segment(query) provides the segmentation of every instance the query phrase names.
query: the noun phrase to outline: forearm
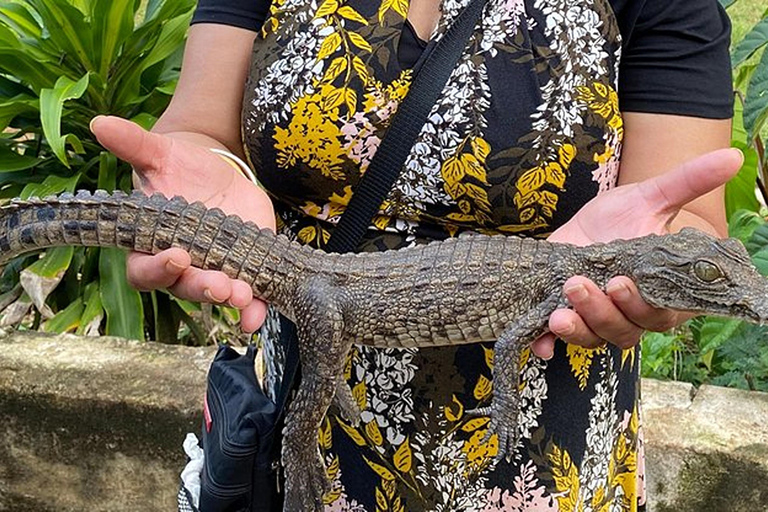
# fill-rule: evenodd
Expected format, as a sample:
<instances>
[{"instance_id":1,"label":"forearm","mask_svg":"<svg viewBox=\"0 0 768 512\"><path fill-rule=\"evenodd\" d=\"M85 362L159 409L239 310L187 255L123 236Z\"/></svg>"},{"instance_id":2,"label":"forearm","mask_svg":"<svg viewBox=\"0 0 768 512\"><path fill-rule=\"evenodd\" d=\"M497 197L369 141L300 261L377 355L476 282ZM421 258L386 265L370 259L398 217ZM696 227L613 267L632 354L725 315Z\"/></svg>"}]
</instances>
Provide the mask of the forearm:
<instances>
[{"instance_id":1,"label":"forearm","mask_svg":"<svg viewBox=\"0 0 768 512\"><path fill-rule=\"evenodd\" d=\"M190 28L179 83L169 106L154 126L153 131L207 147L218 147L243 156L240 129L240 116L243 94L255 32L228 26L212 24L197 24Z\"/></svg>"}]
</instances>

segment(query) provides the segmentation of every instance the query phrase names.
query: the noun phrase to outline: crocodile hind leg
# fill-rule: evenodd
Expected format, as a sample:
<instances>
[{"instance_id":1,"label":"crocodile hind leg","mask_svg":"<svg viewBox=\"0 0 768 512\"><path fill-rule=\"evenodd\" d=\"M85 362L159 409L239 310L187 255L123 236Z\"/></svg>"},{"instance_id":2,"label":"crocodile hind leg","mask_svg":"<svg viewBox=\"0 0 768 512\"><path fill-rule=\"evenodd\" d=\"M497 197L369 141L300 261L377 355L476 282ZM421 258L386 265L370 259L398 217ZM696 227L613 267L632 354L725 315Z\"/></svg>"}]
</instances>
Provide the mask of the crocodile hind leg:
<instances>
[{"instance_id":1,"label":"crocodile hind leg","mask_svg":"<svg viewBox=\"0 0 768 512\"><path fill-rule=\"evenodd\" d=\"M303 373L302 380L295 398L289 406L285 421L282 460L285 471L285 493L284 512L310 512L323 510L323 495L332 488L318 446L318 434L323 419L332 401L342 377L345 358L352 344L344 337L343 304L343 293L323 279L315 278L299 289L295 309L301 359L303 367L313 369Z\"/></svg>"}]
</instances>

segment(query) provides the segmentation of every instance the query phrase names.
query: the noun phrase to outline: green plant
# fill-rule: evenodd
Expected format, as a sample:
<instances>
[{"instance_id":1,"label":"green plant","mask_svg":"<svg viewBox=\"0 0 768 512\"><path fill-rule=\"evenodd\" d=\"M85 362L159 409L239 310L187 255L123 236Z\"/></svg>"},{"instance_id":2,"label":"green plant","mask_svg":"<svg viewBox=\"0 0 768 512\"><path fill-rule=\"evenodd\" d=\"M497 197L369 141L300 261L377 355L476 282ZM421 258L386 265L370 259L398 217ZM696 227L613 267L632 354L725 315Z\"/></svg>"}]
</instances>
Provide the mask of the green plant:
<instances>
[{"instance_id":1,"label":"green plant","mask_svg":"<svg viewBox=\"0 0 768 512\"><path fill-rule=\"evenodd\" d=\"M195 4L194 0L14 0L0 3L0 198L43 196L77 189L131 189L131 170L99 146L89 131L89 121L98 114L111 114L131 119L149 128L168 103L177 81L185 35ZM180 333L205 343L204 331L191 318L201 307L176 300L163 293L139 294L125 283L124 252L112 249L59 248L47 251L40 257L26 257L9 264L0 281L0 309L4 309L2 323L59 332L102 333L138 339L152 338L175 342ZM232 318L233 312L217 310L217 314Z\"/></svg>"}]
</instances>

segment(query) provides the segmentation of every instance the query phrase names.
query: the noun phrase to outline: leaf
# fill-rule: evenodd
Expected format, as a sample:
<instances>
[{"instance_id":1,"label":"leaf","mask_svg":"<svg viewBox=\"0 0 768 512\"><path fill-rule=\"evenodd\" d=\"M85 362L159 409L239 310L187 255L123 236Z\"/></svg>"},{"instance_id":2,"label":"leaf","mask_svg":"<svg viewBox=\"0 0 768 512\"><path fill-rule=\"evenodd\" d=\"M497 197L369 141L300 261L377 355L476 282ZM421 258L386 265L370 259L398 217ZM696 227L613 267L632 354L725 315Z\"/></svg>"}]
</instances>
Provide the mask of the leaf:
<instances>
[{"instance_id":1,"label":"leaf","mask_svg":"<svg viewBox=\"0 0 768 512\"><path fill-rule=\"evenodd\" d=\"M388 510L388 504L385 496L380 487L377 486L375 490L375 495L377 506L377 511L384 511Z\"/></svg>"},{"instance_id":2,"label":"leaf","mask_svg":"<svg viewBox=\"0 0 768 512\"><path fill-rule=\"evenodd\" d=\"M326 17L335 13L339 6L338 1L336 0L325 0L320 6L315 14L315 18Z\"/></svg>"},{"instance_id":3,"label":"leaf","mask_svg":"<svg viewBox=\"0 0 768 512\"><path fill-rule=\"evenodd\" d=\"M744 209L759 212L760 204L755 194L755 186L757 178L759 161L757 153L753 147L749 147L745 144L734 140L731 145L740 149L744 155L744 162L737 175L726 183L725 192L725 205L727 218L731 218L735 211Z\"/></svg>"},{"instance_id":4,"label":"leaf","mask_svg":"<svg viewBox=\"0 0 768 512\"><path fill-rule=\"evenodd\" d=\"M372 48L368 42L361 35L356 32L348 32L349 39L352 43L359 48L365 51L371 52Z\"/></svg>"},{"instance_id":5,"label":"leaf","mask_svg":"<svg viewBox=\"0 0 768 512\"><path fill-rule=\"evenodd\" d=\"M753 211L747 210L737 210L730 215L728 221L728 233L729 237L737 238L746 244L757 228L763 225L765 222L759 214Z\"/></svg>"},{"instance_id":6,"label":"leaf","mask_svg":"<svg viewBox=\"0 0 768 512\"><path fill-rule=\"evenodd\" d=\"M30 4L34 6L41 19L43 25L47 30L53 43L70 55L75 56L86 71L96 71L91 58L94 53L91 38L91 31L85 20L84 13L71 5L61 1L41 0L27 0Z\"/></svg>"},{"instance_id":7,"label":"leaf","mask_svg":"<svg viewBox=\"0 0 768 512\"><path fill-rule=\"evenodd\" d=\"M487 185L487 175L485 167L481 162L481 160L473 154L467 153L463 153L460 157L467 175L476 179L482 183Z\"/></svg>"},{"instance_id":8,"label":"leaf","mask_svg":"<svg viewBox=\"0 0 768 512\"><path fill-rule=\"evenodd\" d=\"M321 427L318 433L319 443L323 449L328 450L332 447L332 433L331 424L328 418L325 418Z\"/></svg>"},{"instance_id":9,"label":"leaf","mask_svg":"<svg viewBox=\"0 0 768 512\"><path fill-rule=\"evenodd\" d=\"M40 115L43 131L50 146L56 156L65 166L69 167L69 163L65 153L65 140L61 135L61 119L64 103L68 100L80 98L86 90L88 85L88 74L85 74L81 79L75 82L64 76L60 77L52 89L43 89L40 94Z\"/></svg>"},{"instance_id":10,"label":"leaf","mask_svg":"<svg viewBox=\"0 0 768 512\"><path fill-rule=\"evenodd\" d=\"M122 250L113 248L102 248L99 255L100 293L107 319L106 323L105 334L144 341L144 318L142 302L139 293L128 284L126 279L125 254Z\"/></svg>"},{"instance_id":11,"label":"leaf","mask_svg":"<svg viewBox=\"0 0 768 512\"><path fill-rule=\"evenodd\" d=\"M490 422L490 417L477 417L479 418L474 418L470 420L461 427L462 431L470 433L484 426Z\"/></svg>"},{"instance_id":12,"label":"leaf","mask_svg":"<svg viewBox=\"0 0 768 512\"><path fill-rule=\"evenodd\" d=\"M54 316L53 311L46 304L47 299L51 292L57 287L70 265L74 251L73 247L59 247L47 250L43 257L22 271L20 277L21 286L32 300L35 306L44 318L50 318Z\"/></svg>"},{"instance_id":13,"label":"leaf","mask_svg":"<svg viewBox=\"0 0 768 512\"><path fill-rule=\"evenodd\" d=\"M361 381L353 387L352 392L354 398L360 410L365 410L367 405L366 388L365 382Z\"/></svg>"},{"instance_id":14,"label":"leaf","mask_svg":"<svg viewBox=\"0 0 768 512\"><path fill-rule=\"evenodd\" d=\"M539 189L546 181L546 172L540 165L524 172L523 174L517 182L516 187L524 197L525 196Z\"/></svg>"},{"instance_id":15,"label":"leaf","mask_svg":"<svg viewBox=\"0 0 768 512\"><path fill-rule=\"evenodd\" d=\"M342 39L341 35L337 32L333 32L326 37L323 41L321 45L317 56L317 60L322 60L334 53L342 44Z\"/></svg>"},{"instance_id":16,"label":"leaf","mask_svg":"<svg viewBox=\"0 0 768 512\"><path fill-rule=\"evenodd\" d=\"M369 459L363 455L364 460L368 465L372 469L383 479L388 481L395 480L395 477L392 472L385 467L374 462Z\"/></svg>"},{"instance_id":17,"label":"leaf","mask_svg":"<svg viewBox=\"0 0 768 512\"><path fill-rule=\"evenodd\" d=\"M566 169L570 167L570 165L577 154L577 150L575 146L571 144L564 144L558 149L559 162L562 167ZM599 84L595 84L596 86Z\"/></svg>"},{"instance_id":18,"label":"leaf","mask_svg":"<svg viewBox=\"0 0 768 512\"><path fill-rule=\"evenodd\" d=\"M0 22L5 25L11 28L19 34L25 37L29 37L35 39L40 39L42 35L42 31L40 26L27 8L21 4L10 2L5 2L0 5Z\"/></svg>"},{"instance_id":19,"label":"leaf","mask_svg":"<svg viewBox=\"0 0 768 512\"><path fill-rule=\"evenodd\" d=\"M83 294L83 299L85 304L76 333L77 335L94 336L99 336L99 327L103 318L104 314L99 287L98 281L93 281L87 285Z\"/></svg>"},{"instance_id":20,"label":"leaf","mask_svg":"<svg viewBox=\"0 0 768 512\"><path fill-rule=\"evenodd\" d=\"M484 358L485 362L489 369L493 370L494 365L493 361L494 355L494 349L492 348L488 348L484 346L482 346L484 354Z\"/></svg>"},{"instance_id":21,"label":"leaf","mask_svg":"<svg viewBox=\"0 0 768 512\"><path fill-rule=\"evenodd\" d=\"M465 176L466 172L464 164L459 158L451 157L445 160L441 168L441 174L443 179L447 185L453 185L458 183ZM458 195L451 194L451 196L455 198L464 193Z\"/></svg>"},{"instance_id":22,"label":"leaf","mask_svg":"<svg viewBox=\"0 0 768 512\"><path fill-rule=\"evenodd\" d=\"M492 390L492 384L490 380L483 375L480 375L473 392L474 397L478 400L482 400L490 395Z\"/></svg>"},{"instance_id":23,"label":"leaf","mask_svg":"<svg viewBox=\"0 0 768 512\"><path fill-rule=\"evenodd\" d=\"M361 15L355 10L351 6L345 5L338 9L338 14L349 20L355 21L364 25L368 26L368 21Z\"/></svg>"},{"instance_id":24,"label":"leaf","mask_svg":"<svg viewBox=\"0 0 768 512\"><path fill-rule=\"evenodd\" d=\"M350 116L355 114L356 110L357 100L357 95L355 90L351 88L344 88L344 100Z\"/></svg>"},{"instance_id":25,"label":"leaf","mask_svg":"<svg viewBox=\"0 0 768 512\"><path fill-rule=\"evenodd\" d=\"M348 65L348 61L347 57L336 57L331 63L328 67L324 75L323 80L330 83L345 71Z\"/></svg>"},{"instance_id":26,"label":"leaf","mask_svg":"<svg viewBox=\"0 0 768 512\"><path fill-rule=\"evenodd\" d=\"M761 48L768 43L768 18L765 18L756 24L733 49L731 57L732 61L732 67L735 68L747 60Z\"/></svg>"},{"instance_id":27,"label":"leaf","mask_svg":"<svg viewBox=\"0 0 768 512\"><path fill-rule=\"evenodd\" d=\"M381 432L375 419L365 425L365 430L366 434L371 441L377 446L381 446L383 443L383 436Z\"/></svg>"},{"instance_id":28,"label":"leaf","mask_svg":"<svg viewBox=\"0 0 768 512\"><path fill-rule=\"evenodd\" d=\"M94 47L98 73L106 80L113 61L119 57L119 51L123 43L131 34L133 30L134 10L135 0L91 0L90 4L91 10L90 15L93 41L99 43Z\"/></svg>"},{"instance_id":29,"label":"leaf","mask_svg":"<svg viewBox=\"0 0 768 512\"><path fill-rule=\"evenodd\" d=\"M59 194L63 192L73 193L82 174L77 173L71 177L62 177L53 175L49 176L41 183L31 183L25 186L19 195L21 199L28 199L31 197L38 197L43 198L52 195Z\"/></svg>"},{"instance_id":30,"label":"leaf","mask_svg":"<svg viewBox=\"0 0 768 512\"><path fill-rule=\"evenodd\" d=\"M476 136L471 138L471 147L474 155L480 163L485 164L487 158L491 150L490 144L486 140L480 136Z\"/></svg>"},{"instance_id":31,"label":"leaf","mask_svg":"<svg viewBox=\"0 0 768 512\"><path fill-rule=\"evenodd\" d=\"M764 52L758 65L749 83L744 108L744 125L747 131L750 141L760 131L763 124L768 116L768 52Z\"/></svg>"},{"instance_id":32,"label":"leaf","mask_svg":"<svg viewBox=\"0 0 768 512\"><path fill-rule=\"evenodd\" d=\"M413 453L410 446L409 439L406 437L405 441L399 446L392 459L397 470L403 473L407 473L412 469Z\"/></svg>"},{"instance_id":33,"label":"leaf","mask_svg":"<svg viewBox=\"0 0 768 512\"><path fill-rule=\"evenodd\" d=\"M10 172L28 169L33 167L42 161L41 159L28 156L21 155L3 145L0 145L0 172Z\"/></svg>"},{"instance_id":34,"label":"leaf","mask_svg":"<svg viewBox=\"0 0 768 512\"><path fill-rule=\"evenodd\" d=\"M352 440L359 446L364 446L367 444L365 438L353 427L348 425L339 419L338 424Z\"/></svg>"},{"instance_id":35,"label":"leaf","mask_svg":"<svg viewBox=\"0 0 768 512\"><path fill-rule=\"evenodd\" d=\"M59 333L69 332L77 329L80 324L81 316L84 309L84 305L82 299L78 297L75 301L70 304L63 310L58 312L51 318L42 324L41 330L45 332Z\"/></svg>"},{"instance_id":36,"label":"leaf","mask_svg":"<svg viewBox=\"0 0 768 512\"><path fill-rule=\"evenodd\" d=\"M449 405L444 406L444 414L448 420L454 422L459 420L463 415L464 407L455 395L453 395L452 400L458 407L458 412L454 413Z\"/></svg>"}]
</instances>

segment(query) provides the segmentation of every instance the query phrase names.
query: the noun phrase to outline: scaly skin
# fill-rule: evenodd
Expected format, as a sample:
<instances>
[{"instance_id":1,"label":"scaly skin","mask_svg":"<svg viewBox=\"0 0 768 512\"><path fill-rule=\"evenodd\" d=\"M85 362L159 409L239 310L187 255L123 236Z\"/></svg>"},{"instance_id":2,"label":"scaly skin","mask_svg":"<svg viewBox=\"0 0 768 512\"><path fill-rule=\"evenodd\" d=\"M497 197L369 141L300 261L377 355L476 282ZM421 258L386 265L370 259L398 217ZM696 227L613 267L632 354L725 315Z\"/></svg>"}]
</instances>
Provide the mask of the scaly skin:
<instances>
[{"instance_id":1,"label":"scaly skin","mask_svg":"<svg viewBox=\"0 0 768 512\"><path fill-rule=\"evenodd\" d=\"M561 288L570 275L584 275L602 287L615 275L626 275L634 280L643 298L653 306L743 319L754 322L768 322L768 283L754 268L744 247L737 240L719 240L691 228L674 235L656 235L582 248L514 237L471 235L385 253L329 254L308 248L215 209L209 211L201 204L157 196L81 193L14 203L0 210L0 261L5 262L20 254L45 247L68 245L114 246L153 254L173 246L189 251L194 267L217 270L250 283L256 296L272 304L297 323L304 379L287 414L282 458L286 474L286 512L322 510L322 496L330 487L318 448L317 437L321 422L335 396L343 414L353 420L359 412L342 377L345 357L353 343L383 347L426 347L496 340L494 360L494 394L491 406L468 413L491 416L488 436L499 434L499 458L511 456L518 445L517 418L519 410L518 366L521 349L545 331L549 315L558 307L568 306Z\"/></svg>"}]
</instances>

